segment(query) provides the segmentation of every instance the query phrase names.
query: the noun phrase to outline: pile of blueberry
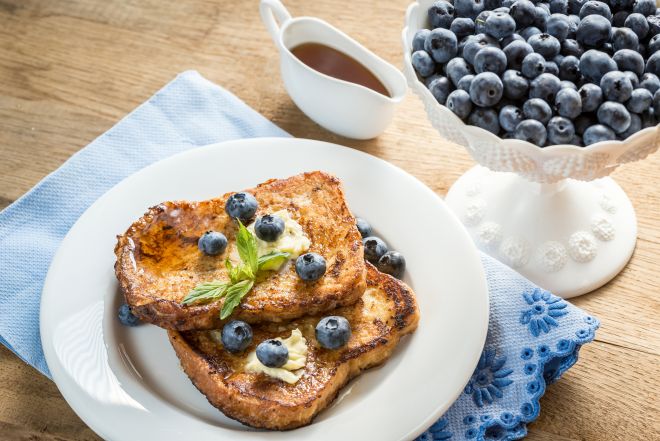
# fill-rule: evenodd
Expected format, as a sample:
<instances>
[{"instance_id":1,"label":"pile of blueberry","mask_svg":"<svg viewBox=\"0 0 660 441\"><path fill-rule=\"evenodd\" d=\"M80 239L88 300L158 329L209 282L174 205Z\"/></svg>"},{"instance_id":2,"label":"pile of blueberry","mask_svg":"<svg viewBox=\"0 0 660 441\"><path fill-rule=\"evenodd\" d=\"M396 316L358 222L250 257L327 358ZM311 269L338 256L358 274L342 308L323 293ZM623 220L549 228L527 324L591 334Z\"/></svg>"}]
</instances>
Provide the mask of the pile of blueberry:
<instances>
[{"instance_id":1,"label":"pile of blueberry","mask_svg":"<svg viewBox=\"0 0 660 441\"><path fill-rule=\"evenodd\" d=\"M379 237L373 235L373 230L369 222L362 218L356 218L356 225L363 239L364 253L364 258L376 267L379 271L400 279L402 278L405 271L406 263L404 256L397 251L389 250L387 244Z\"/></svg>"},{"instance_id":2,"label":"pile of blueberry","mask_svg":"<svg viewBox=\"0 0 660 441\"><path fill-rule=\"evenodd\" d=\"M522 139L540 146L563 144L587 145L606 140L624 139L643 128L654 126L660 121L660 10L654 0L438 0L427 11L432 30L420 29L413 38L412 64L436 100L469 124L478 126L504 138Z\"/></svg>"}]
</instances>

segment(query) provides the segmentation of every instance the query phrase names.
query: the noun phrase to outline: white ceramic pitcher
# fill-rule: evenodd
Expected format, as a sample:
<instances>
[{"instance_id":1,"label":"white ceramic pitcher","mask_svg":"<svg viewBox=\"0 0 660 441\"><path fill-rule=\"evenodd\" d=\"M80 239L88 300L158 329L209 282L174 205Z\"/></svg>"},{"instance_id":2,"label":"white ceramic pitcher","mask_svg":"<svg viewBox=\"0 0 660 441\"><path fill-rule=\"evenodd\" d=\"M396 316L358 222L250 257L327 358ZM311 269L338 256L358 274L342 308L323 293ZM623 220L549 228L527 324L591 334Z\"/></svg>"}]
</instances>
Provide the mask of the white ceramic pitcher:
<instances>
[{"instance_id":1,"label":"white ceramic pitcher","mask_svg":"<svg viewBox=\"0 0 660 441\"><path fill-rule=\"evenodd\" d=\"M293 18L279 0L262 0L260 4L260 14L279 51L281 74L287 91L298 107L309 117L323 127L342 136L358 139L370 139L382 133L391 121L396 106L404 97L407 90L406 79L400 71L333 26L322 20L311 17L301 17ZM298 59L290 50L303 43L318 43L339 50L362 64L380 80L389 92L389 97L363 86L328 76L311 68Z\"/></svg>"}]
</instances>

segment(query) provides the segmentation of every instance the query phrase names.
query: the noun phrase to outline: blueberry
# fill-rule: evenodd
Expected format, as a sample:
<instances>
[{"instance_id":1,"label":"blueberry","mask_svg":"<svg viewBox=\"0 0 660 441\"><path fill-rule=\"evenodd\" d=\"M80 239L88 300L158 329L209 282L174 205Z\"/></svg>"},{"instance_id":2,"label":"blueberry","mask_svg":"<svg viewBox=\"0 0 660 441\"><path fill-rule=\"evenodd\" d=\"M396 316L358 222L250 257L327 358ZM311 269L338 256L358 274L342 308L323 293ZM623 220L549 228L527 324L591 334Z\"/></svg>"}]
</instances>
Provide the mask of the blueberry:
<instances>
[{"instance_id":1,"label":"blueberry","mask_svg":"<svg viewBox=\"0 0 660 441\"><path fill-rule=\"evenodd\" d=\"M539 28L532 26L522 29L520 33L521 37L525 39L525 41L528 41L530 37L537 34L541 34L542 32Z\"/></svg>"},{"instance_id":2,"label":"blueberry","mask_svg":"<svg viewBox=\"0 0 660 441\"><path fill-rule=\"evenodd\" d=\"M654 110L650 109L640 114L640 116L642 124L642 129L644 129L650 127L654 127L657 123L657 119L654 114Z\"/></svg>"},{"instance_id":3,"label":"blueberry","mask_svg":"<svg viewBox=\"0 0 660 441\"><path fill-rule=\"evenodd\" d=\"M461 39L466 36L474 34L475 30L475 24L473 20L469 18L465 17L460 17L454 19L450 26L450 30L456 35L457 39Z\"/></svg>"},{"instance_id":4,"label":"blueberry","mask_svg":"<svg viewBox=\"0 0 660 441\"><path fill-rule=\"evenodd\" d=\"M581 21L581 20L578 15L569 15L567 17L569 24L569 28L567 38L572 39L576 39L577 34L577 30Z\"/></svg>"},{"instance_id":5,"label":"blueberry","mask_svg":"<svg viewBox=\"0 0 660 441\"><path fill-rule=\"evenodd\" d=\"M433 28L442 28L449 29L450 26L454 18L455 7L447 1L441 0L433 3L428 11L428 15L430 23Z\"/></svg>"},{"instance_id":6,"label":"blueberry","mask_svg":"<svg viewBox=\"0 0 660 441\"><path fill-rule=\"evenodd\" d=\"M552 116L552 110L549 104L545 100L538 98L534 98L526 101L523 106L523 112L526 119L536 120L540 122L544 125L548 123Z\"/></svg>"},{"instance_id":7,"label":"blueberry","mask_svg":"<svg viewBox=\"0 0 660 441\"><path fill-rule=\"evenodd\" d=\"M443 75L436 73L434 74L429 76L423 79L424 83L427 88L429 88L430 84L437 79L443 77Z\"/></svg>"},{"instance_id":8,"label":"blueberry","mask_svg":"<svg viewBox=\"0 0 660 441\"><path fill-rule=\"evenodd\" d=\"M576 85L575 83L571 81L563 80L564 81L560 81L560 89L568 88L574 90L578 90Z\"/></svg>"},{"instance_id":9,"label":"blueberry","mask_svg":"<svg viewBox=\"0 0 660 441\"><path fill-rule=\"evenodd\" d=\"M598 123L595 114L591 113L583 113L576 118L573 122L575 129L576 134L582 136L587 128Z\"/></svg>"},{"instance_id":10,"label":"blueberry","mask_svg":"<svg viewBox=\"0 0 660 441\"><path fill-rule=\"evenodd\" d=\"M625 21L624 26L631 29L638 37L640 40L646 37L646 36L649 31L649 25L646 19L646 17L641 14L637 13L632 13L627 17Z\"/></svg>"},{"instance_id":11,"label":"blueberry","mask_svg":"<svg viewBox=\"0 0 660 441\"><path fill-rule=\"evenodd\" d=\"M500 39L510 36L515 33L516 26L516 22L508 13L500 12L494 12L487 17L485 24L485 33L495 38Z\"/></svg>"},{"instance_id":12,"label":"blueberry","mask_svg":"<svg viewBox=\"0 0 660 441\"><path fill-rule=\"evenodd\" d=\"M579 14L580 19L590 15L599 15L605 17L608 21L612 21L612 13L608 5L600 1L588 0L581 8Z\"/></svg>"},{"instance_id":13,"label":"blueberry","mask_svg":"<svg viewBox=\"0 0 660 441\"><path fill-rule=\"evenodd\" d=\"M502 7L502 0L484 0L484 8L487 10L494 10L499 8Z\"/></svg>"},{"instance_id":14,"label":"blueberry","mask_svg":"<svg viewBox=\"0 0 660 441\"><path fill-rule=\"evenodd\" d=\"M540 98L549 102L554 102L555 94L560 90L560 82L559 78L548 73L543 73L531 81L529 97L532 98Z\"/></svg>"},{"instance_id":15,"label":"blueberry","mask_svg":"<svg viewBox=\"0 0 660 441\"><path fill-rule=\"evenodd\" d=\"M298 257L296 261L295 268L296 272L301 279L305 281L315 281L321 278L326 273L326 261L321 255L311 252L309 252Z\"/></svg>"},{"instance_id":16,"label":"blueberry","mask_svg":"<svg viewBox=\"0 0 660 441\"><path fill-rule=\"evenodd\" d=\"M660 16L655 15L651 15L647 17L647 22L649 25L649 31L647 36L652 38L660 34Z\"/></svg>"},{"instance_id":17,"label":"blueberry","mask_svg":"<svg viewBox=\"0 0 660 441\"><path fill-rule=\"evenodd\" d=\"M244 192L239 192L231 195L227 200L225 206L225 211L230 217L239 219L244 222L250 220L256 212L258 205L257 201L252 194Z\"/></svg>"},{"instance_id":18,"label":"blueberry","mask_svg":"<svg viewBox=\"0 0 660 441\"><path fill-rule=\"evenodd\" d=\"M631 113L631 123L628 129L624 132L620 134L620 138L625 140L630 136L636 133L642 129L642 125L641 118L635 113Z\"/></svg>"},{"instance_id":19,"label":"blueberry","mask_svg":"<svg viewBox=\"0 0 660 441\"><path fill-rule=\"evenodd\" d=\"M621 133L625 131L629 128L631 121L630 114L623 104L616 102L606 101L598 108L597 115L599 123L607 126L617 133Z\"/></svg>"},{"instance_id":20,"label":"blueberry","mask_svg":"<svg viewBox=\"0 0 660 441\"><path fill-rule=\"evenodd\" d=\"M527 27L533 24L534 22L536 12L534 4L528 0L518 0L510 6L510 14L514 19L516 21L517 27L522 28Z\"/></svg>"},{"instance_id":21,"label":"blueberry","mask_svg":"<svg viewBox=\"0 0 660 441\"><path fill-rule=\"evenodd\" d=\"M656 90L653 97L653 107L656 117L660 116L660 92Z\"/></svg>"},{"instance_id":22,"label":"blueberry","mask_svg":"<svg viewBox=\"0 0 660 441\"><path fill-rule=\"evenodd\" d=\"M496 8L491 11L495 13L500 12L504 13L509 14L511 8L502 6L503 7Z\"/></svg>"},{"instance_id":23,"label":"blueberry","mask_svg":"<svg viewBox=\"0 0 660 441\"><path fill-rule=\"evenodd\" d=\"M549 5L551 14L559 13L557 14L564 14L564 15L568 13L568 0L550 0Z\"/></svg>"},{"instance_id":24,"label":"blueberry","mask_svg":"<svg viewBox=\"0 0 660 441\"><path fill-rule=\"evenodd\" d=\"M429 84L428 88L431 93L439 104L444 105L449 94L453 90L449 79L445 77L439 76L438 78Z\"/></svg>"},{"instance_id":25,"label":"blueberry","mask_svg":"<svg viewBox=\"0 0 660 441\"><path fill-rule=\"evenodd\" d=\"M377 269L381 272L392 276L397 278L401 278L404 273L406 265L405 259L402 254L396 251L387 251L379 260L377 265Z\"/></svg>"},{"instance_id":26,"label":"blueberry","mask_svg":"<svg viewBox=\"0 0 660 441\"><path fill-rule=\"evenodd\" d=\"M559 68L557 64L553 61L545 61L544 66L544 73L550 74L556 76L560 75L559 74Z\"/></svg>"},{"instance_id":27,"label":"blueberry","mask_svg":"<svg viewBox=\"0 0 660 441\"><path fill-rule=\"evenodd\" d=\"M577 30L576 38L578 42L585 46L600 47L610 39L611 33L611 24L608 19L600 15L589 15L580 21Z\"/></svg>"},{"instance_id":28,"label":"blueberry","mask_svg":"<svg viewBox=\"0 0 660 441\"><path fill-rule=\"evenodd\" d=\"M660 51L660 34L656 34L650 39L648 44L647 49L650 53L654 53Z\"/></svg>"},{"instance_id":29,"label":"blueberry","mask_svg":"<svg viewBox=\"0 0 660 441\"><path fill-rule=\"evenodd\" d=\"M518 124L514 133L516 139L524 140L540 147L544 147L547 137L547 133L546 129L542 123L536 120L531 119L527 119Z\"/></svg>"},{"instance_id":30,"label":"blueberry","mask_svg":"<svg viewBox=\"0 0 660 441\"><path fill-rule=\"evenodd\" d=\"M470 64L474 65L474 58L480 49L488 46L499 47L497 41L491 37L485 34L479 34L477 35L468 37L468 40L463 50L463 58Z\"/></svg>"},{"instance_id":31,"label":"blueberry","mask_svg":"<svg viewBox=\"0 0 660 441\"><path fill-rule=\"evenodd\" d=\"M506 57L508 69L520 70L524 59L528 54L533 53L533 49L526 41L516 40L505 46L503 51Z\"/></svg>"},{"instance_id":32,"label":"blueberry","mask_svg":"<svg viewBox=\"0 0 660 441\"><path fill-rule=\"evenodd\" d=\"M284 232L285 226L284 220L278 216L268 214L257 218L255 225L255 234L260 239L267 242L275 242L282 234Z\"/></svg>"},{"instance_id":33,"label":"blueberry","mask_svg":"<svg viewBox=\"0 0 660 441\"><path fill-rule=\"evenodd\" d=\"M522 74L522 73L516 70L507 70L503 75L502 79L504 90L504 96L509 99L516 100L521 100L527 96L529 88L529 81Z\"/></svg>"},{"instance_id":34,"label":"blueberry","mask_svg":"<svg viewBox=\"0 0 660 441\"><path fill-rule=\"evenodd\" d=\"M378 237L374 236L370 236L363 239L364 251L364 258L371 263L375 265L378 261L388 250L388 248L384 241Z\"/></svg>"},{"instance_id":35,"label":"blueberry","mask_svg":"<svg viewBox=\"0 0 660 441\"><path fill-rule=\"evenodd\" d=\"M632 11L634 0L609 0L609 4L610 4L612 10L624 10L632 12Z\"/></svg>"},{"instance_id":36,"label":"blueberry","mask_svg":"<svg viewBox=\"0 0 660 441\"><path fill-rule=\"evenodd\" d=\"M566 118L557 116L552 118L551 118L547 125L547 135L549 143L553 145L562 144L567 144L571 143L575 135L575 128L572 122Z\"/></svg>"},{"instance_id":37,"label":"blueberry","mask_svg":"<svg viewBox=\"0 0 660 441\"><path fill-rule=\"evenodd\" d=\"M576 90L564 88L558 91L555 98L555 105L557 109L557 112L560 116L572 119L580 115L582 111L582 106L580 94Z\"/></svg>"},{"instance_id":38,"label":"blueberry","mask_svg":"<svg viewBox=\"0 0 660 441\"><path fill-rule=\"evenodd\" d=\"M372 235L372 228L368 221L362 218L357 217L356 220L356 225L359 232L362 238L368 237Z\"/></svg>"},{"instance_id":39,"label":"blueberry","mask_svg":"<svg viewBox=\"0 0 660 441\"><path fill-rule=\"evenodd\" d=\"M612 38L613 50L618 51L624 49L629 49L634 51L638 50L639 46L639 40L637 34L630 29L626 27L621 27L613 29L612 34Z\"/></svg>"},{"instance_id":40,"label":"blueberry","mask_svg":"<svg viewBox=\"0 0 660 441\"><path fill-rule=\"evenodd\" d=\"M288 360L289 354L288 348L280 340L272 339L261 342L256 349L256 354L257 358L264 366L272 368L278 368L284 366Z\"/></svg>"},{"instance_id":41,"label":"blueberry","mask_svg":"<svg viewBox=\"0 0 660 441\"><path fill-rule=\"evenodd\" d=\"M483 72L475 76L471 83L469 92L471 99L476 106L487 107L493 106L498 103L502 97L503 93L503 85L498 75L491 72Z\"/></svg>"},{"instance_id":42,"label":"blueberry","mask_svg":"<svg viewBox=\"0 0 660 441\"><path fill-rule=\"evenodd\" d=\"M539 29L544 32L546 31L546 22L550 15L549 9L547 5L543 3L540 3L535 6L535 19L533 25Z\"/></svg>"},{"instance_id":43,"label":"blueberry","mask_svg":"<svg viewBox=\"0 0 660 441\"><path fill-rule=\"evenodd\" d=\"M468 117L472 109L472 104L469 93L463 90L455 90L449 95L447 99L446 106L455 114L460 118L463 119Z\"/></svg>"},{"instance_id":44,"label":"blueberry","mask_svg":"<svg viewBox=\"0 0 660 441\"><path fill-rule=\"evenodd\" d=\"M413 52L424 50L424 44L426 39L430 33L430 30L426 29L419 29L414 35L412 43L412 48Z\"/></svg>"},{"instance_id":45,"label":"blueberry","mask_svg":"<svg viewBox=\"0 0 660 441\"><path fill-rule=\"evenodd\" d=\"M471 83L474 78L474 75L467 75L462 78L461 79L457 85L457 89L463 90L467 92L469 92L469 88Z\"/></svg>"},{"instance_id":46,"label":"blueberry","mask_svg":"<svg viewBox=\"0 0 660 441\"><path fill-rule=\"evenodd\" d=\"M569 24L567 17L563 14L555 13L548 17L546 21L546 32L555 38L560 42L564 41L567 37L568 34Z\"/></svg>"},{"instance_id":47,"label":"blueberry","mask_svg":"<svg viewBox=\"0 0 660 441\"><path fill-rule=\"evenodd\" d=\"M478 51L474 59L474 67L477 74L485 72L493 72L499 75L505 71L507 64L507 59L505 53L499 48L489 46Z\"/></svg>"},{"instance_id":48,"label":"blueberry","mask_svg":"<svg viewBox=\"0 0 660 441\"><path fill-rule=\"evenodd\" d=\"M224 325L221 335L221 340L225 349L231 353L238 353L244 351L249 346L252 341L253 335L252 329L250 325L242 321L236 320L232 320Z\"/></svg>"},{"instance_id":49,"label":"blueberry","mask_svg":"<svg viewBox=\"0 0 660 441\"><path fill-rule=\"evenodd\" d=\"M315 331L316 339L321 346L327 349L337 349L346 345L350 339L351 333L351 329L350 324L346 318L341 316L328 316L320 320L316 326Z\"/></svg>"},{"instance_id":50,"label":"blueberry","mask_svg":"<svg viewBox=\"0 0 660 441\"><path fill-rule=\"evenodd\" d=\"M558 67L560 66L565 56L561 54L561 51L560 54L556 55L552 60Z\"/></svg>"},{"instance_id":51,"label":"blueberry","mask_svg":"<svg viewBox=\"0 0 660 441\"><path fill-rule=\"evenodd\" d=\"M484 10L484 2L481 0L454 0L454 4L456 11L456 15L459 17L466 17L470 18L475 19L480 12Z\"/></svg>"},{"instance_id":52,"label":"blueberry","mask_svg":"<svg viewBox=\"0 0 660 441\"><path fill-rule=\"evenodd\" d=\"M580 62L579 67L582 74L587 80L597 84L599 84L603 75L608 72L617 70L618 68L615 62L606 54L600 51L592 49L585 52L580 58Z\"/></svg>"},{"instance_id":53,"label":"blueberry","mask_svg":"<svg viewBox=\"0 0 660 441\"><path fill-rule=\"evenodd\" d=\"M602 91L600 87L594 84L590 83L586 83L579 89L579 93L581 98L582 106L582 112L592 112L597 110L600 106L603 101L603 95Z\"/></svg>"},{"instance_id":54,"label":"blueberry","mask_svg":"<svg viewBox=\"0 0 660 441\"><path fill-rule=\"evenodd\" d=\"M612 26L618 28L622 28L625 24L625 20L631 12L627 11L620 10L614 14L612 18Z\"/></svg>"},{"instance_id":55,"label":"blueberry","mask_svg":"<svg viewBox=\"0 0 660 441\"><path fill-rule=\"evenodd\" d=\"M426 51L422 50L417 51L412 53L411 60L413 66L416 71L419 75L423 77L427 77L431 75L435 72L435 64L432 58Z\"/></svg>"},{"instance_id":56,"label":"blueberry","mask_svg":"<svg viewBox=\"0 0 660 441\"><path fill-rule=\"evenodd\" d=\"M568 12L573 15L575 14L579 14L579 12L584 4L588 0L569 0L568 3Z\"/></svg>"},{"instance_id":57,"label":"blueberry","mask_svg":"<svg viewBox=\"0 0 660 441\"><path fill-rule=\"evenodd\" d=\"M520 108L512 105L508 105L501 108L499 115L499 123L502 129L508 132L514 131L517 126L523 119L523 113Z\"/></svg>"},{"instance_id":58,"label":"blueberry","mask_svg":"<svg viewBox=\"0 0 660 441\"><path fill-rule=\"evenodd\" d=\"M633 12L638 13L644 16L650 16L655 14L656 10L656 0L636 0L633 5Z\"/></svg>"},{"instance_id":59,"label":"blueberry","mask_svg":"<svg viewBox=\"0 0 660 441\"><path fill-rule=\"evenodd\" d=\"M640 54L641 55L645 58L647 57L647 53L648 51L646 45L642 43L640 43L637 50Z\"/></svg>"},{"instance_id":60,"label":"blueberry","mask_svg":"<svg viewBox=\"0 0 660 441\"><path fill-rule=\"evenodd\" d=\"M575 82L579 81L581 77L581 74L579 66L579 59L573 55L564 57L560 66L559 67L559 78L563 80Z\"/></svg>"},{"instance_id":61,"label":"blueberry","mask_svg":"<svg viewBox=\"0 0 660 441\"><path fill-rule=\"evenodd\" d=\"M639 87L639 77L634 72L628 71L624 71L626 72L622 72L629 78L633 87L633 89L635 89Z\"/></svg>"},{"instance_id":62,"label":"blueberry","mask_svg":"<svg viewBox=\"0 0 660 441\"><path fill-rule=\"evenodd\" d=\"M565 56L574 56L579 58L584 52L580 44L576 40L572 39L566 39L561 43L562 45L561 54Z\"/></svg>"},{"instance_id":63,"label":"blueberry","mask_svg":"<svg viewBox=\"0 0 660 441\"><path fill-rule=\"evenodd\" d=\"M601 124L596 124L586 129L583 136L583 141L586 146L590 145L598 142L616 139L616 135L610 128L605 126Z\"/></svg>"},{"instance_id":64,"label":"blueberry","mask_svg":"<svg viewBox=\"0 0 660 441\"><path fill-rule=\"evenodd\" d=\"M651 73L657 76L660 76L660 51L651 55L647 60L645 72L647 73Z\"/></svg>"},{"instance_id":65,"label":"blueberry","mask_svg":"<svg viewBox=\"0 0 660 441\"><path fill-rule=\"evenodd\" d=\"M545 69L545 59L542 55L535 53L531 53L526 56L523 60L521 70L522 74L529 79L533 79L544 73Z\"/></svg>"},{"instance_id":66,"label":"blueberry","mask_svg":"<svg viewBox=\"0 0 660 441\"><path fill-rule=\"evenodd\" d=\"M623 103L629 99L632 93L633 87L628 76L619 71L612 71L604 75L601 80L600 85L602 91L605 99L611 101L615 101Z\"/></svg>"},{"instance_id":67,"label":"blueberry","mask_svg":"<svg viewBox=\"0 0 660 441\"><path fill-rule=\"evenodd\" d=\"M458 48L457 47L457 39L454 33L447 29L441 28L436 28L430 32L425 42L425 48L426 52L430 53L433 59L438 63L445 63L455 56L456 56Z\"/></svg>"},{"instance_id":68,"label":"blueberry","mask_svg":"<svg viewBox=\"0 0 660 441\"><path fill-rule=\"evenodd\" d=\"M518 0L502 0L502 7L506 7L511 8L511 6Z\"/></svg>"},{"instance_id":69,"label":"blueberry","mask_svg":"<svg viewBox=\"0 0 660 441\"><path fill-rule=\"evenodd\" d=\"M645 67L643 57L637 52L633 50L629 49L622 49L613 54L612 58L617 64L619 70L624 71L631 71L639 76L643 75Z\"/></svg>"},{"instance_id":70,"label":"blueberry","mask_svg":"<svg viewBox=\"0 0 660 441\"><path fill-rule=\"evenodd\" d=\"M486 130L498 136L500 130L497 113L492 108L475 107L472 112L468 118L468 123Z\"/></svg>"},{"instance_id":71,"label":"blueberry","mask_svg":"<svg viewBox=\"0 0 660 441\"><path fill-rule=\"evenodd\" d=\"M512 42L517 41L521 41L526 42L526 39L525 39L519 34L516 33L508 37L502 39L500 43L501 47L504 48L510 45Z\"/></svg>"},{"instance_id":72,"label":"blueberry","mask_svg":"<svg viewBox=\"0 0 660 441\"><path fill-rule=\"evenodd\" d=\"M646 73L640 77L640 87L648 90L652 93L655 93L660 87L660 80L657 75L650 73Z\"/></svg>"},{"instance_id":73,"label":"blueberry","mask_svg":"<svg viewBox=\"0 0 660 441\"><path fill-rule=\"evenodd\" d=\"M140 323L140 319L132 313L131 309L130 309L129 305L125 304L121 304L118 310L118 319L121 324L125 326L132 327L138 326Z\"/></svg>"},{"instance_id":74,"label":"blueberry","mask_svg":"<svg viewBox=\"0 0 660 441\"><path fill-rule=\"evenodd\" d=\"M480 12L474 20L475 22L475 33L478 34L486 33L486 21L489 16L493 14L493 11L487 10L483 10L485 11Z\"/></svg>"},{"instance_id":75,"label":"blueberry","mask_svg":"<svg viewBox=\"0 0 660 441\"><path fill-rule=\"evenodd\" d=\"M457 57L452 59L446 64L445 68L447 75L450 79L454 85L458 85L459 80L467 75L469 75L473 73L472 69L463 58Z\"/></svg>"},{"instance_id":76,"label":"blueberry","mask_svg":"<svg viewBox=\"0 0 660 441\"><path fill-rule=\"evenodd\" d=\"M198 240L198 249L207 255L214 256L222 253L226 250L228 241L223 233L212 231L206 231Z\"/></svg>"}]
</instances>

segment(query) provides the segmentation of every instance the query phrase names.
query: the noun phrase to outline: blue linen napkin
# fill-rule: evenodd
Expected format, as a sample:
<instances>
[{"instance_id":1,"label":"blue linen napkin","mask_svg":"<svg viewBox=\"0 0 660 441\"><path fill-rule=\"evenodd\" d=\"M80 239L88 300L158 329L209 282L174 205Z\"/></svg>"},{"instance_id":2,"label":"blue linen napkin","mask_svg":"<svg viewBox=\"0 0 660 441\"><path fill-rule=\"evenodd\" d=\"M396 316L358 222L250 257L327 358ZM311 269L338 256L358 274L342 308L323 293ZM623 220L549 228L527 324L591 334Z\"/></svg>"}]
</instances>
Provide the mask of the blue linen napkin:
<instances>
[{"instance_id":1,"label":"blue linen napkin","mask_svg":"<svg viewBox=\"0 0 660 441\"><path fill-rule=\"evenodd\" d=\"M41 347L39 335L39 305L42 286L50 262L62 239L79 216L100 196L125 177L153 162L184 150L221 141L241 138L288 135L228 92L200 76L196 71L183 73L113 127L71 158L20 199L0 213L0 279L0 342L45 375L50 376ZM536 419L540 411L539 402L547 384L554 382L577 361L577 354L581 345L592 340L599 322L577 308L541 289L490 257L483 254L482 258L488 279L491 305L489 333L480 362L461 396L446 414L418 439L425 440L510 440L523 438L526 433L526 424Z\"/></svg>"}]
</instances>

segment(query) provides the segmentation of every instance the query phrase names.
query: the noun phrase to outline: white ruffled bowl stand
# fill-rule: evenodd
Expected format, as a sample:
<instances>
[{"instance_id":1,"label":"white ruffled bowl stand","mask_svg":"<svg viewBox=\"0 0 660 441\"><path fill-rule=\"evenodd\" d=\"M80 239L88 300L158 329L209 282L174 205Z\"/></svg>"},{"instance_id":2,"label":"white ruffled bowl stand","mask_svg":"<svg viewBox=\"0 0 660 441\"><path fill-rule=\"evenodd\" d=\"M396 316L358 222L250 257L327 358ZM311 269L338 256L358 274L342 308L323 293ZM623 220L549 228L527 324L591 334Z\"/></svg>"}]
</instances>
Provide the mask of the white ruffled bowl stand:
<instances>
[{"instance_id":1,"label":"white ruffled bowl stand","mask_svg":"<svg viewBox=\"0 0 660 441\"><path fill-rule=\"evenodd\" d=\"M462 221L481 250L514 268L528 279L562 297L568 298L589 292L605 284L620 272L629 260L635 247L637 233L636 218L631 202L619 185L607 176L621 164L642 159L660 147L660 125L644 129L624 141L607 141L584 147L562 145L540 148L526 141L502 139L483 129L465 124L447 108L439 104L415 74L410 57L413 36L418 29L428 28L427 11L433 0L421 0L410 5L406 15L406 26L402 33L404 52L404 73L410 86L424 103L430 121L443 137L465 147L479 164L460 177L447 193L446 201Z\"/></svg>"}]
</instances>

